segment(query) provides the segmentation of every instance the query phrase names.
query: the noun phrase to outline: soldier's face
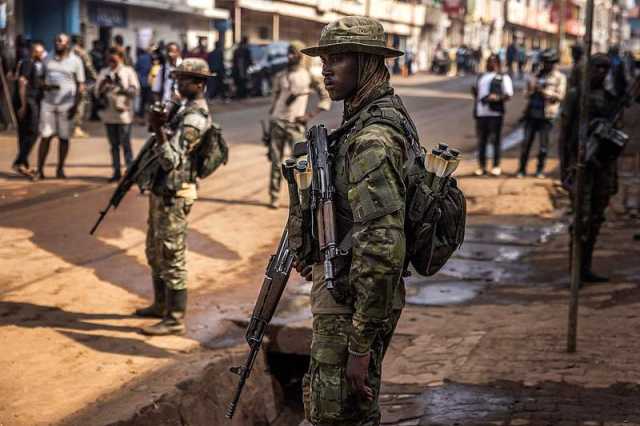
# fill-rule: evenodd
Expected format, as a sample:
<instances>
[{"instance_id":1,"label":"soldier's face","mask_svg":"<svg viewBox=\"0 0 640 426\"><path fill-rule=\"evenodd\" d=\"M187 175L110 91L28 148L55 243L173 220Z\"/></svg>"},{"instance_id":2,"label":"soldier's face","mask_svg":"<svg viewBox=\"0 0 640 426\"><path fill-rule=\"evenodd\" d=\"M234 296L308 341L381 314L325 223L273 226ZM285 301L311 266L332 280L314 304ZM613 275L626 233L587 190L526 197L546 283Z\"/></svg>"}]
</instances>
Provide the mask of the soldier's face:
<instances>
[{"instance_id":1,"label":"soldier's face","mask_svg":"<svg viewBox=\"0 0 640 426\"><path fill-rule=\"evenodd\" d=\"M203 80L195 77L187 76L182 76L177 79L178 90L181 96L188 99L193 99L197 97L203 92L204 88L204 84Z\"/></svg>"},{"instance_id":2,"label":"soldier's face","mask_svg":"<svg viewBox=\"0 0 640 426\"><path fill-rule=\"evenodd\" d=\"M67 51L69 46L69 37L65 34L60 34L55 38L54 42L55 48L56 53L61 54Z\"/></svg>"},{"instance_id":3,"label":"soldier's face","mask_svg":"<svg viewBox=\"0 0 640 426\"><path fill-rule=\"evenodd\" d=\"M338 101L347 99L354 95L357 89L358 74L356 55L345 53L343 54L334 54L321 56L322 62L322 74L324 78L324 84L332 100Z\"/></svg>"}]
</instances>

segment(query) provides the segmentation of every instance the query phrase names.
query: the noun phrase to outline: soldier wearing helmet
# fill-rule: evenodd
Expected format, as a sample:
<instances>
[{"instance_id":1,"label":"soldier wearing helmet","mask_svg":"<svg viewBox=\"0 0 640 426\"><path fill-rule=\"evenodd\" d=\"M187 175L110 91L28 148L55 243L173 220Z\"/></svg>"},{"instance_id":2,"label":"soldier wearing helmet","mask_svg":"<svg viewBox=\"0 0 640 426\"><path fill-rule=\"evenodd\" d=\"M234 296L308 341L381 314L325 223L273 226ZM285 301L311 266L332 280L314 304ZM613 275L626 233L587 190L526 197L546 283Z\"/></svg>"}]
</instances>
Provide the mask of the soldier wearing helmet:
<instances>
[{"instance_id":1,"label":"soldier wearing helmet","mask_svg":"<svg viewBox=\"0 0 640 426\"><path fill-rule=\"evenodd\" d=\"M310 368L303 382L306 418L314 425L377 425L381 422L378 400L380 390L382 362L404 305L404 285L402 277L405 266L405 199L404 166L410 157L410 142L418 142L415 127L399 97L394 95L385 59L401 56L403 52L386 46L386 38L382 25L371 17L350 16L329 24L322 31L318 45L301 51L305 54L322 58L325 86L332 100L344 102L343 125L330 135L335 189L334 206L336 217L337 238L344 253L335 263L335 288L328 290L323 279L324 267L313 260L298 259L296 269L313 282L311 297L313 328Z\"/></svg>"},{"instance_id":2,"label":"soldier wearing helmet","mask_svg":"<svg viewBox=\"0 0 640 426\"><path fill-rule=\"evenodd\" d=\"M153 109L149 117L150 127L158 139L154 147L159 167L151 185L146 252L147 259L151 269L155 300L151 306L135 311L138 316L163 318L159 323L143 328L142 333L151 335L183 334L185 330L184 320L187 300L187 274L185 258L186 246L187 217L197 197L196 185L195 160L191 154L200 143L204 134L211 125L208 107L203 95L207 79L211 76L207 63L198 57L184 60L171 74L177 83L177 88L184 106L172 122L177 130L169 135L165 128L168 118L167 113L160 109Z\"/></svg>"},{"instance_id":3,"label":"soldier wearing helmet","mask_svg":"<svg viewBox=\"0 0 640 426\"><path fill-rule=\"evenodd\" d=\"M286 69L276 74L273 79L273 98L270 113L270 122L268 148L268 155L271 162L271 170L269 186L270 202L270 208L277 208L281 181L281 172L280 168L286 147L291 148L296 141L303 140L307 122L320 112L330 110L331 101L321 81L313 76L303 62L303 58L300 51L304 46L300 41L292 41L288 50L288 65ZM319 101L314 111L307 112L307 106L310 96L314 91L319 97Z\"/></svg>"}]
</instances>

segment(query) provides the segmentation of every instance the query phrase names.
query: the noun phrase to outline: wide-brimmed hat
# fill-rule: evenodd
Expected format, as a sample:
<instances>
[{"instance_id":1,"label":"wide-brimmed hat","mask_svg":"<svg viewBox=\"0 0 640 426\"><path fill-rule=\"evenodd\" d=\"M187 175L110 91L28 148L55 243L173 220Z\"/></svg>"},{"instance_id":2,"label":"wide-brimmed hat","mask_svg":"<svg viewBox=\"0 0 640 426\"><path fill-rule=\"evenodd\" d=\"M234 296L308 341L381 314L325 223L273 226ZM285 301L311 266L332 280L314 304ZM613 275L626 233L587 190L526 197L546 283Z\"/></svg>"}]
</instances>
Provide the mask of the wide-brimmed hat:
<instances>
[{"instance_id":1,"label":"wide-brimmed hat","mask_svg":"<svg viewBox=\"0 0 640 426\"><path fill-rule=\"evenodd\" d=\"M206 61L200 58L187 58L182 61L171 73L171 78L177 78L181 76L188 76L199 77L205 79L214 75L209 71L209 67Z\"/></svg>"},{"instance_id":2,"label":"wide-brimmed hat","mask_svg":"<svg viewBox=\"0 0 640 426\"><path fill-rule=\"evenodd\" d=\"M382 24L373 18L358 16L349 16L340 19L325 26L322 30L318 46L302 49L302 53L311 56L319 56L324 54L347 53L364 53L383 56L389 58L401 56L404 52L386 46L386 38Z\"/></svg>"}]
</instances>

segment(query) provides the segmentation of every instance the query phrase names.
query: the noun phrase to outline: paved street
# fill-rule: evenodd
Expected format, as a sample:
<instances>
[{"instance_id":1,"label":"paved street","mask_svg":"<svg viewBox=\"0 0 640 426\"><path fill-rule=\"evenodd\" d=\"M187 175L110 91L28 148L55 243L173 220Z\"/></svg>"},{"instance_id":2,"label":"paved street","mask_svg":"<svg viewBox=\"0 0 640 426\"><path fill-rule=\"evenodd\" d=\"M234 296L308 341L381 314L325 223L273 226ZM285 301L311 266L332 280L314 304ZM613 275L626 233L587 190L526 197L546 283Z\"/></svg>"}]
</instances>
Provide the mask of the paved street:
<instances>
[{"instance_id":1,"label":"paved street","mask_svg":"<svg viewBox=\"0 0 640 426\"><path fill-rule=\"evenodd\" d=\"M0 425L72 424L101 425L131 418L136 410L150 415L161 395L168 405L174 392L191 392L185 365L196 369L209 359L228 365L218 350L239 344L237 320L245 317L255 299L263 268L279 236L287 214L285 202L278 210L266 209L269 165L260 138L259 119L266 118L267 103L253 100L244 105L215 105L215 120L221 123L231 149L229 165L201 184L200 197L190 215L188 266L190 288L188 334L184 337L147 338L137 333L137 328L150 322L129 316L135 308L148 302L152 292L144 252L147 198L132 190L118 210L109 214L94 238L87 233L115 186L105 183L111 172L107 143L99 124L91 124L92 138L73 140L65 182L51 178L33 184L9 172L15 150L15 140L7 134L0 139L0 335L2 378L0 382ZM410 282L409 296L413 299L405 313L386 363L387 424L506 424L595 425L640 424L637 389L640 383L639 294L638 245L630 245L626 230L639 225L623 217L604 233L610 238L597 265L604 268L618 261L614 283L585 291L587 304L581 316L586 331L581 336L579 353L573 357L563 353L566 312L566 239L560 212L564 198L550 179L472 178L474 138L470 91L473 77L447 78L420 75L394 83L419 128L424 146L443 141L462 149L467 159L460 170L462 185L469 199L470 225L464 249L435 280ZM305 289L294 276L280 320L288 326L280 351L296 355L295 328L308 329ZM221 386L206 398L226 402L232 379L216 370ZM509 134L523 109L519 95L511 104L504 133ZM527 405L529 411L519 406L526 398L553 397L562 394L566 400ZM319 118L333 128L339 123L340 108L335 104L332 111ZM578 415L581 406L604 397L613 403ZM139 148L145 136L145 128L136 127L134 145ZM57 153L55 143L50 153L48 175L52 177ZM505 169L515 173L514 153L507 153ZM235 425L255 424L246 416ZM121 424L159 424L148 420Z\"/></svg>"}]
</instances>

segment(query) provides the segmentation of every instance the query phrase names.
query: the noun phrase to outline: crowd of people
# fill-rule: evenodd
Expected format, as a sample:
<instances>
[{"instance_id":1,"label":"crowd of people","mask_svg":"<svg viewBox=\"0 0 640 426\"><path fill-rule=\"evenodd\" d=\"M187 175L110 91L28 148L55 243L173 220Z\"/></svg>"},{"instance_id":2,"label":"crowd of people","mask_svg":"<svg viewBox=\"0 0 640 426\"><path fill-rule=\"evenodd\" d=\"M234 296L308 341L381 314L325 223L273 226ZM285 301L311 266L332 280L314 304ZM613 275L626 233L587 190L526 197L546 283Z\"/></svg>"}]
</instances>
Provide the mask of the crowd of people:
<instances>
[{"instance_id":1,"label":"crowd of people","mask_svg":"<svg viewBox=\"0 0 640 426\"><path fill-rule=\"evenodd\" d=\"M57 137L59 141L58 160L56 178L65 178L64 168L71 137L80 138L89 136L83 128L84 119L103 121L111 148L113 172L111 180L116 181L121 178L121 151L126 167L132 162L131 127L134 122L144 123L147 110L154 101L165 102L178 96L174 72L184 58L200 58L206 62L212 75L206 81L206 97L209 101L218 98L228 103L231 95L225 62L225 49L222 41L216 42L214 50L208 51L208 37L199 37L197 47L191 50L180 47L176 42L160 43L148 49L137 48L134 61L130 46L125 46L123 36L116 35L107 49L99 39L94 41L90 50L85 50L83 37L77 35L58 34L55 39L53 52L47 52L43 41L29 41L19 36L16 40L15 65L9 68L9 81L14 82L13 103L18 123L18 153L13 163L13 170L36 181L45 178L44 167L52 138ZM231 65L234 93L237 98L247 98L248 69L252 64L247 39L243 38L234 50ZM29 162L29 157L39 138L37 164L33 169Z\"/></svg>"},{"instance_id":2,"label":"crowd of people","mask_svg":"<svg viewBox=\"0 0 640 426\"><path fill-rule=\"evenodd\" d=\"M585 167L584 206L581 212L581 219L585 235L583 239L581 282L605 282L607 278L594 273L591 267L594 248L600 227L605 220L605 212L611 197L617 192L617 155L611 154L624 145L625 136L620 132L622 109L635 99L640 102L637 80L640 71L640 67L620 55L619 48L614 46L606 53L596 53L590 58L589 135L599 138ZM524 138L521 148L517 178L527 177L529 156L537 137L539 144L535 176L544 179L550 140L553 128L558 125L558 150L562 185L575 200L575 177L577 168L580 114L581 62L584 51L580 45L575 45L572 50L574 65L568 77L558 69L559 56L555 49L547 49L540 54L540 66L527 78L525 93L526 106L521 119L524 129ZM499 176L502 172L500 165L502 127L507 103L513 95L513 82L509 72L504 72L499 55L491 55L486 61L486 71L478 77L472 89L474 96L474 112L478 142L478 168L474 174L481 176L489 174ZM493 168L489 171L487 167L487 148L490 144L493 148ZM606 129L612 129L594 136L597 122ZM512 63L507 62L507 70L513 71ZM599 148L608 144L613 148ZM518 62L519 73L522 68Z\"/></svg>"}]
</instances>

